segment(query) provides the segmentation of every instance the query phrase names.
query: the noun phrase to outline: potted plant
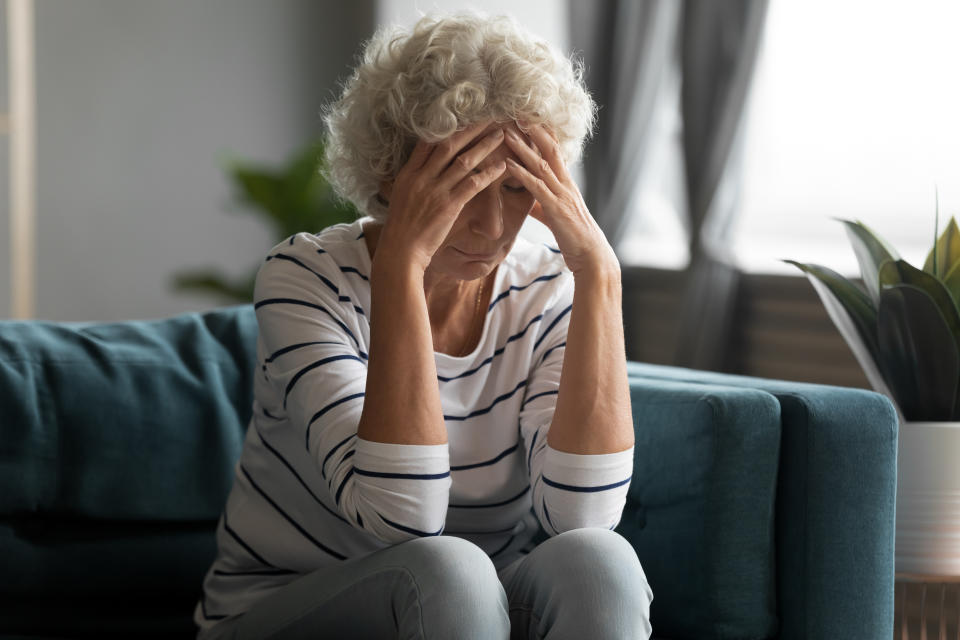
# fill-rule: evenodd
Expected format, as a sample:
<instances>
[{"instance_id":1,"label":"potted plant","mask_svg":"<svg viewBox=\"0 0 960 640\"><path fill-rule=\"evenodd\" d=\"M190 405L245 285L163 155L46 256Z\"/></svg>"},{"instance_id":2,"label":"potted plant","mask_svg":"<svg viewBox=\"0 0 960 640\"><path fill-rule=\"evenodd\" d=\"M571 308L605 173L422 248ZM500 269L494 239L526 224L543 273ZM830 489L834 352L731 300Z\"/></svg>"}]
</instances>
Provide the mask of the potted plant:
<instances>
[{"instance_id":1,"label":"potted plant","mask_svg":"<svg viewBox=\"0 0 960 640\"><path fill-rule=\"evenodd\" d=\"M276 169L258 167L243 163L234 163L226 169L232 179L239 202L263 217L273 228L276 243L300 231L316 232L331 225L356 220L356 210L350 203L337 197L329 183L321 172L324 155L325 141L321 139L308 145L294 156L286 166ZM259 265L259 261L245 277L231 278L216 269L181 271L173 276L174 289L196 292L209 292L229 302L246 303L252 302L254 283Z\"/></svg>"},{"instance_id":2,"label":"potted plant","mask_svg":"<svg viewBox=\"0 0 960 640\"><path fill-rule=\"evenodd\" d=\"M956 463L960 447L960 297L960 231L953 217L938 239L935 222L934 243L921 270L906 261L885 241L859 221L842 220L858 261L863 288L824 266L787 261L804 271L874 388L892 399L900 415L896 539L896 572L927 575L960 575L960 464Z\"/></svg>"}]
</instances>

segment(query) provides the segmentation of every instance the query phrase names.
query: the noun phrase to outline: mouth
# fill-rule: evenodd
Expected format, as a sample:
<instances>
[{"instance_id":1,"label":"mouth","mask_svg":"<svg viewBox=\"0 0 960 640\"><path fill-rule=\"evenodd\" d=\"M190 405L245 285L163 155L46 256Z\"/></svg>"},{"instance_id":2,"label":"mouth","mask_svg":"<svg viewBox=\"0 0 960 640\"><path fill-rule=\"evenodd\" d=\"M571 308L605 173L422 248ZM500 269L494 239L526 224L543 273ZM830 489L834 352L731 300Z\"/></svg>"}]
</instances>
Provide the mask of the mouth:
<instances>
[{"instance_id":1,"label":"mouth","mask_svg":"<svg viewBox=\"0 0 960 640\"><path fill-rule=\"evenodd\" d=\"M478 253L470 252L454 248L456 251L469 259L476 260L488 260L493 259L497 255L497 251L482 253Z\"/></svg>"}]
</instances>

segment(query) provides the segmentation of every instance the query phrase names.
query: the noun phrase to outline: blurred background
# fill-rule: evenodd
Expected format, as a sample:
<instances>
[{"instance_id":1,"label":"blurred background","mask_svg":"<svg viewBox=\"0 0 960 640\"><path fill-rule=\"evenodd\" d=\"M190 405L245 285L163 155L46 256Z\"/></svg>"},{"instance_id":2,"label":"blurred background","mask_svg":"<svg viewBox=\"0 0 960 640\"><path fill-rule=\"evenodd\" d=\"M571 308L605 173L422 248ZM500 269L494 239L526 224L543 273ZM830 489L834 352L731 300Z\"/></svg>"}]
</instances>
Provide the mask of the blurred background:
<instances>
[{"instance_id":1,"label":"blurred background","mask_svg":"<svg viewBox=\"0 0 960 640\"><path fill-rule=\"evenodd\" d=\"M598 130L576 172L591 208L624 264L624 309L628 354L632 359L757 375L867 387L864 377L806 279L781 258L824 264L846 275L856 274L856 262L838 218L860 219L889 241L908 260L919 267L934 239L935 185L939 194L940 226L959 211L960 91L952 68L960 56L960 4L950 0L877 1L767 0L547 0L470 2L458 0L270 0L4 0L0 14L0 112L0 185L0 318L29 317L55 321L102 321L157 318L233 302L208 290L183 290L173 286L178 273L208 271L242 284L277 239L278 226L259 214L233 169L239 165L280 171L322 135L321 107L335 96L363 42L382 23L412 24L422 12L471 8L512 15L524 26L584 60L586 83L601 106ZM532 223L524 232L541 238L545 230Z\"/></svg>"}]
</instances>

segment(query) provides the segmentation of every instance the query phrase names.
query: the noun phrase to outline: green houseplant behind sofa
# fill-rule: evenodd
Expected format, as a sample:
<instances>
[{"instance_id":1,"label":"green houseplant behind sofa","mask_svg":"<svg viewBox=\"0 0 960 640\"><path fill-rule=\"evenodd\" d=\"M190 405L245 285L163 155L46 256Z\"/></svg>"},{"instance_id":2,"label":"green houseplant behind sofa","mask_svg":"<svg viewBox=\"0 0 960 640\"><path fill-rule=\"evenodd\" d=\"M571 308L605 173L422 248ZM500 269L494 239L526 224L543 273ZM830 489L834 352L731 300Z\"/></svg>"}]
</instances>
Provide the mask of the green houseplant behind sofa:
<instances>
[{"instance_id":1,"label":"green houseplant behind sofa","mask_svg":"<svg viewBox=\"0 0 960 640\"><path fill-rule=\"evenodd\" d=\"M251 410L257 326L251 305L154 321L103 324L0 322L0 593L0 637L194 638L192 616L204 575L215 553L214 530L233 478ZM652 612L655 638L889 638L892 634L896 419L891 403L873 392L770 381L630 363L631 390L637 434L635 470L620 530L636 548L655 594Z\"/></svg>"}]
</instances>

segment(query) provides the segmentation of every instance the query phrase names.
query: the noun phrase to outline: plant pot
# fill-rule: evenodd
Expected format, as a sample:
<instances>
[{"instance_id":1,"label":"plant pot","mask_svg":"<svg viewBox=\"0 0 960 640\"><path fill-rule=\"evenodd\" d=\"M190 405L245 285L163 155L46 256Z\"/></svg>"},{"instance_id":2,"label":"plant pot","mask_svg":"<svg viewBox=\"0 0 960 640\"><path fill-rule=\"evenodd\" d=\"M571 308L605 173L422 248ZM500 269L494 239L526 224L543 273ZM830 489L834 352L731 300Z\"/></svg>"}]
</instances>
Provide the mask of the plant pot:
<instances>
[{"instance_id":1,"label":"plant pot","mask_svg":"<svg viewBox=\"0 0 960 640\"><path fill-rule=\"evenodd\" d=\"M822 282L808 275L810 281L819 295L830 317L850 348L872 386L891 400L899 419L898 448L898 475L896 505L895 569L898 574L917 574L925 576L960 576L960 456L960 422L922 422L906 420L845 308Z\"/></svg>"},{"instance_id":2,"label":"plant pot","mask_svg":"<svg viewBox=\"0 0 960 640\"><path fill-rule=\"evenodd\" d=\"M902 422L899 430L895 562L896 572L934 576L960 576L960 465L957 460L960 449L960 422Z\"/></svg>"}]
</instances>

